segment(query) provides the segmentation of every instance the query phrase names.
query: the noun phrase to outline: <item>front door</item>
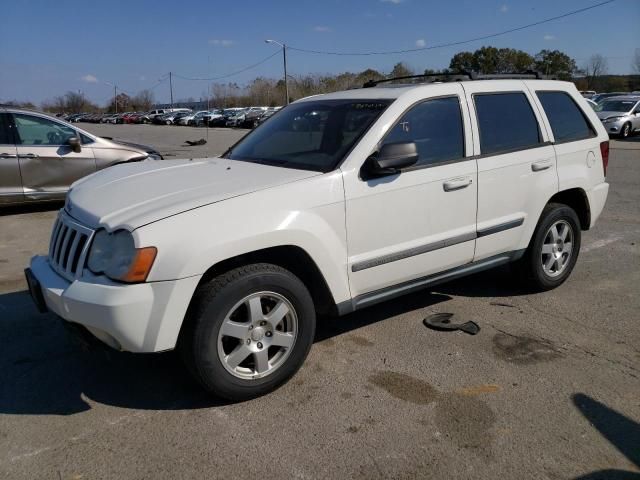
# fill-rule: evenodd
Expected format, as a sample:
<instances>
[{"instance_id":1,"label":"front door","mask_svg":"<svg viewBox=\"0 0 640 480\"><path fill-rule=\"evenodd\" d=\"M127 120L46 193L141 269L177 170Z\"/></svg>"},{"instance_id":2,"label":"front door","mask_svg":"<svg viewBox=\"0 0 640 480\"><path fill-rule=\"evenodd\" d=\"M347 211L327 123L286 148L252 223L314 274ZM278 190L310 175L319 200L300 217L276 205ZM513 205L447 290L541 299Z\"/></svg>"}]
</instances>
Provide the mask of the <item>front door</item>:
<instances>
[{"instance_id":1,"label":"front door","mask_svg":"<svg viewBox=\"0 0 640 480\"><path fill-rule=\"evenodd\" d=\"M465 138L470 138L467 110L460 85L442 85L444 96L423 100L407 108L398 121L390 127L378 147L386 143L416 142L419 158L417 164L397 174L375 179L365 180L349 174L345 174L345 189L350 285L354 297L429 275L470 262L474 253L476 221L477 174L476 160L466 157L472 143L466 144Z\"/></svg>"},{"instance_id":2,"label":"front door","mask_svg":"<svg viewBox=\"0 0 640 480\"><path fill-rule=\"evenodd\" d=\"M63 198L70 185L77 180L96 171L96 165L92 148L84 146L79 153L74 152L68 143L69 138L79 136L78 132L68 125L40 116L28 114L13 114L16 130L17 151L22 178L24 195L27 200L38 200Z\"/></svg>"},{"instance_id":3,"label":"front door","mask_svg":"<svg viewBox=\"0 0 640 480\"><path fill-rule=\"evenodd\" d=\"M0 112L0 204L18 202L23 199L22 187L19 164L17 156L17 152L13 134L13 127L11 124L11 118L9 114Z\"/></svg>"}]
</instances>

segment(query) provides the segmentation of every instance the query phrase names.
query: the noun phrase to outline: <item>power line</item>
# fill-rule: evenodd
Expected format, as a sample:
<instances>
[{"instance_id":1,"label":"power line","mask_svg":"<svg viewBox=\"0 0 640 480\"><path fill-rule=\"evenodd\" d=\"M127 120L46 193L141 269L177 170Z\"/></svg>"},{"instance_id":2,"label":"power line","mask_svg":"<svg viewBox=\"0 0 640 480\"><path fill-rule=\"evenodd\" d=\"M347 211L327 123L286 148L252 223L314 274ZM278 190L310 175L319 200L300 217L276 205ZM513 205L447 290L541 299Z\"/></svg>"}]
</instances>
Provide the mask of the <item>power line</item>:
<instances>
[{"instance_id":1,"label":"power line","mask_svg":"<svg viewBox=\"0 0 640 480\"><path fill-rule=\"evenodd\" d=\"M361 56L384 55L400 54L431 50L460 45L488 39L519 31L536 26L574 15L615 2L617 0L607 0L593 5L552 17L503 31L464 40L433 45L429 46L410 49L390 51L368 52L344 52L326 51L306 49L287 45L288 49L305 53L344 56Z\"/></svg>"},{"instance_id":2,"label":"power line","mask_svg":"<svg viewBox=\"0 0 640 480\"><path fill-rule=\"evenodd\" d=\"M237 75L246 71L253 69L269 60L275 56L280 54L280 51L276 51L276 52L266 57L260 61L256 63L234 72L220 76L208 78L200 78L188 77L173 73L173 76L184 80L193 81L213 81L222 79Z\"/></svg>"}]
</instances>

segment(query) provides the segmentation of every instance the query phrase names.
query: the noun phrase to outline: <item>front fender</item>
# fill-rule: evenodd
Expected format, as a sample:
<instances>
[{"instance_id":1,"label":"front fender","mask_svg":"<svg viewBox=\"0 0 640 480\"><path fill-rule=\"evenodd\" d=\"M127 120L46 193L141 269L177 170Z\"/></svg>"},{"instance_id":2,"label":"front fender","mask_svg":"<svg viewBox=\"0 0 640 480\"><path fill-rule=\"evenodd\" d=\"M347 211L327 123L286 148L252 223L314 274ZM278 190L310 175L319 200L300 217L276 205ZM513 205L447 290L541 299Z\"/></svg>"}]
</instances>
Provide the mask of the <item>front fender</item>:
<instances>
[{"instance_id":1,"label":"front fender","mask_svg":"<svg viewBox=\"0 0 640 480\"><path fill-rule=\"evenodd\" d=\"M271 247L292 245L303 249L317 265L334 297L336 303L350 299L350 294L347 273L347 259L344 205L344 193L341 174L336 172L311 178L233 198L191 210L141 227L133 232L137 246L155 246L158 250L158 256L149 277L148 281L160 281L201 275L214 265L224 260L251 252Z\"/></svg>"}]
</instances>

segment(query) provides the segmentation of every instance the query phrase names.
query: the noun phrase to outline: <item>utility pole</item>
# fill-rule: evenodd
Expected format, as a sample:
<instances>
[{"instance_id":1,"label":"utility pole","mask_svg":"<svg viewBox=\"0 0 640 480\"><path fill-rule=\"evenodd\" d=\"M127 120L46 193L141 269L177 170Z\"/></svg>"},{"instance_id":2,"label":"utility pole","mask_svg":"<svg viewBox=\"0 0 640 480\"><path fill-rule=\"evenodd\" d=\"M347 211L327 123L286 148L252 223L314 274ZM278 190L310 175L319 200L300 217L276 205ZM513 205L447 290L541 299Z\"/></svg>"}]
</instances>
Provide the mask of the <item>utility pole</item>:
<instances>
[{"instance_id":1,"label":"utility pole","mask_svg":"<svg viewBox=\"0 0 640 480\"><path fill-rule=\"evenodd\" d=\"M117 92L117 87L114 83L114 96L115 112L117 115L118 111L118 107Z\"/></svg>"},{"instance_id":2,"label":"utility pole","mask_svg":"<svg viewBox=\"0 0 640 480\"><path fill-rule=\"evenodd\" d=\"M264 43L270 43L278 45L282 48L283 53L284 73L285 98L285 106L289 104L289 94L287 78L287 74L286 51L286 45L278 41L270 39L266 39Z\"/></svg>"},{"instance_id":3,"label":"utility pole","mask_svg":"<svg viewBox=\"0 0 640 480\"><path fill-rule=\"evenodd\" d=\"M170 88L170 100L171 108L173 108L173 97L172 80L172 72L169 72Z\"/></svg>"}]
</instances>

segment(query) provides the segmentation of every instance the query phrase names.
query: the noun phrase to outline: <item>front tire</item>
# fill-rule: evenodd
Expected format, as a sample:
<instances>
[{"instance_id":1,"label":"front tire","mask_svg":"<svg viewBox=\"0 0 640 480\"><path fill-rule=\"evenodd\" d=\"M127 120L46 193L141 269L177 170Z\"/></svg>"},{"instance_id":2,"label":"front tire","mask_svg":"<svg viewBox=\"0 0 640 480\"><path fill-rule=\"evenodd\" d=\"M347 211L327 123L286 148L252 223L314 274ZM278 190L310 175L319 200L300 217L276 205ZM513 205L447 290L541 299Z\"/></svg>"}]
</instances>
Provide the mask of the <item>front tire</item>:
<instances>
[{"instance_id":1,"label":"front tire","mask_svg":"<svg viewBox=\"0 0 640 480\"><path fill-rule=\"evenodd\" d=\"M625 139L629 137L631 133L631 127L630 123L627 122L622 126L620 134L621 138Z\"/></svg>"},{"instance_id":2,"label":"front tire","mask_svg":"<svg viewBox=\"0 0 640 480\"><path fill-rule=\"evenodd\" d=\"M558 287L569 277L577 261L581 242L581 232L580 223L575 211L567 205L554 203L550 203L544 208L535 231L525 254L516 264L517 269L528 286L538 291L545 291Z\"/></svg>"},{"instance_id":3,"label":"front tire","mask_svg":"<svg viewBox=\"0 0 640 480\"><path fill-rule=\"evenodd\" d=\"M179 347L183 360L196 379L208 392L232 401L241 401L263 395L275 389L294 375L303 363L311 347L314 338L316 317L312 298L304 284L292 273L276 265L262 263L240 267L214 278L197 289L185 321L185 328L181 335Z\"/></svg>"}]
</instances>

